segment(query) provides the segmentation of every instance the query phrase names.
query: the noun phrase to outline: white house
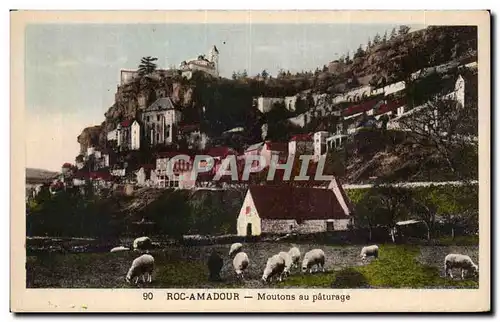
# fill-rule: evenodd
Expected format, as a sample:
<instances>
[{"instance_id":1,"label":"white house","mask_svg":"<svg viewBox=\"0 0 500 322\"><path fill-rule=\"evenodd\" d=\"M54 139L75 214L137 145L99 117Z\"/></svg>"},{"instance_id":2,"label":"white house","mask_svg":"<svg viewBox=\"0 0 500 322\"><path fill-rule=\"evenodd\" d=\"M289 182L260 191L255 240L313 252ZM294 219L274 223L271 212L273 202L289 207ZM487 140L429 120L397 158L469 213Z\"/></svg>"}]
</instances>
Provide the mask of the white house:
<instances>
[{"instance_id":1,"label":"white house","mask_svg":"<svg viewBox=\"0 0 500 322\"><path fill-rule=\"evenodd\" d=\"M272 110L274 106L274 104L279 103L285 102L284 98L274 97L261 97L263 96L256 98L257 109L263 113L266 113Z\"/></svg>"},{"instance_id":2,"label":"white house","mask_svg":"<svg viewBox=\"0 0 500 322\"><path fill-rule=\"evenodd\" d=\"M347 230L349 223L353 223L352 215L352 208L340 184L334 178L335 184L331 184L328 189L308 188L300 188L287 185L273 186L268 185L256 186L251 186L248 190L237 219L237 236L243 236L259 235L267 233L275 234L298 233L310 233Z\"/></svg>"},{"instance_id":3,"label":"white house","mask_svg":"<svg viewBox=\"0 0 500 322\"><path fill-rule=\"evenodd\" d=\"M296 109L296 104L298 96L299 95L294 95L296 96L289 96L285 97L284 101L285 103L285 108L289 110L290 111L295 111Z\"/></svg>"},{"instance_id":4,"label":"white house","mask_svg":"<svg viewBox=\"0 0 500 322\"><path fill-rule=\"evenodd\" d=\"M140 169L135 172L136 176L137 185L140 186L149 186L153 184L156 180L156 176L155 167L154 165L147 164L140 166Z\"/></svg>"},{"instance_id":5,"label":"white house","mask_svg":"<svg viewBox=\"0 0 500 322\"><path fill-rule=\"evenodd\" d=\"M140 148L141 127L137 120L133 119L134 120L127 120L123 121L118 125L116 129L117 133L117 146L122 150L139 150Z\"/></svg>"},{"instance_id":6,"label":"white house","mask_svg":"<svg viewBox=\"0 0 500 322\"><path fill-rule=\"evenodd\" d=\"M292 137L288 145L288 154L291 155L295 155L296 153L309 154L314 154L313 135L309 133L310 134L299 134Z\"/></svg>"},{"instance_id":7,"label":"white house","mask_svg":"<svg viewBox=\"0 0 500 322\"><path fill-rule=\"evenodd\" d=\"M107 135L107 140L110 141L117 141L118 139L118 133L116 129L113 130L108 132Z\"/></svg>"},{"instance_id":8,"label":"white house","mask_svg":"<svg viewBox=\"0 0 500 322\"><path fill-rule=\"evenodd\" d=\"M180 121L182 115L180 111L175 108L170 98L166 97L161 97L143 111L142 116L142 122L144 125L144 134L147 142L152 146L159 144L170 143L174 141L176 132L174 128Z\"/></svg>"},{"instance_id":9,"label":"white house","mask_svg":"<svg viewBox=\"0 0 500 322\"><path fill-rule=\"evenodd\" d=\"M330 135L330 133L326 131L319 131L314 133L313 138L314 159L315 161L319 160L320 156L325 155L327 152L327 145L326 140Z\"/></svg>"}]
</instances>

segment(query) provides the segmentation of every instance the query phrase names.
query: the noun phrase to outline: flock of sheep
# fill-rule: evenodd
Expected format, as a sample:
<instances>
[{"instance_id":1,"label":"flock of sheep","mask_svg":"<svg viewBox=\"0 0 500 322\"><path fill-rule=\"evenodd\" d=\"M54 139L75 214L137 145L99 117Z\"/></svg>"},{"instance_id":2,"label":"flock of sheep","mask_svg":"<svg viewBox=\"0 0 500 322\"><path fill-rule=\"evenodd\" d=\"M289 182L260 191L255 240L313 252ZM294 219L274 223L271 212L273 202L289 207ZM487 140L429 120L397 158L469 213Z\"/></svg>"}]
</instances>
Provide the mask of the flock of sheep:
<instances>
[{"instance_id":1,"label":"flock of sheep","mask_svg":"<svg viewBox=\"0 0 500 322\"><path fill-rule=\"evenodd\" d=\"M147 250L159 245L153 243L149 237L140 237L135 239L132 246L133 250L146 250L146 253L134 259L128 271L125 279L128 284L135 280L136 285L141 277L144 283L151 283L155 264L154 257L147 252ZM290 275L293 268L299 268L301 253L297 247L293 247L287 252L283 251L268 258L262 277L262 282L267 283L271 282L273 277L280 282ZM453 279L452 269L456 268L461 270L461 278L465 279L465 274L477 276L478 272L478 267L469 256L460 254L448 254L444 259L445 276L449 276ZM244 272L249 267L250 261L248 256L243 250L243 244L239 243L235 243L231 245L228 255L232 260L234 270L238 279L244 280ZM319 249L312 249L304 254L301 269L302 273L313 273L313 267L317 267L315 271L325 271L325 254L323 250ZM224 264L223 258L214 250L209 257L207 264L210 273L209 280L220 280L220 273ZM360 256L363 261L368 257L379 258L379 248L376 244L362 248ZM127 251L131 248L120 246L112 249L111 252Z\"/></svg>"}]
</instances>

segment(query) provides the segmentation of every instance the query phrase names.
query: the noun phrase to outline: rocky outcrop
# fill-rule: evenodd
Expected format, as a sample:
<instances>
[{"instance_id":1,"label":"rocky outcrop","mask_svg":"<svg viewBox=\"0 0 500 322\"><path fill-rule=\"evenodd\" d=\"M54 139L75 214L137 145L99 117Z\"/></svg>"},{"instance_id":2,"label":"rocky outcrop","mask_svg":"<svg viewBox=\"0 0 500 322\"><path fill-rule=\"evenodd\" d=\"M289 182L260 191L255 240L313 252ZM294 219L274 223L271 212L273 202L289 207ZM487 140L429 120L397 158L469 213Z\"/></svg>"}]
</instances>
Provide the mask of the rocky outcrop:
<instances>
[{"instance_id":1,"label":"rocky outcrop","mask_svg":"<svg viewBox=\"0 0 500 322\"><path fill-rule=\"evenodd\" d=\"M88 127L84 129L83 129L82 133L77 137L77 141L80 145L80 153L84 153L88 147L93 146L98 146L99 144L99 139L101 132L102 127L99 125L97 126Z\"/></svg>"}]
</instances>

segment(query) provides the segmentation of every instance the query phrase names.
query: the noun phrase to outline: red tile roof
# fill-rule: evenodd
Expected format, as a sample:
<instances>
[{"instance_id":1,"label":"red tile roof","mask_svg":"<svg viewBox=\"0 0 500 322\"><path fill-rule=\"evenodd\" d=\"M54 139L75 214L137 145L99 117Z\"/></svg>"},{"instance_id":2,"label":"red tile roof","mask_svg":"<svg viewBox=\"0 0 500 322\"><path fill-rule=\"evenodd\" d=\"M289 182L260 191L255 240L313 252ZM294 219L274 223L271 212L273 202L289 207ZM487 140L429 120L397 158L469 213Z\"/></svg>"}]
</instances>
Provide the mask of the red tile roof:
<instances>
[{"instance_id":1,"label":"red tile roof","mask_svg":"<svg viewBox=\"0 0 500 322\"><path fill-rule=\"evenodd\" d=\"M98 171L96 172L90 172L90 178L95 179L104 179L102 180L108 181L112 179L111 173L102 171Z\"/></svg>"},{"instance_id":2,"label":"red tile roof","mask_svg":"<svg viewBox=\"0 0 500 322\"><path fill-rule=\"evenodd\" d=\"M233 149L229 147L221 146L217 147L214 147L210 148L203 153L205 154L214 157L223 157L223 158L229 155L237 155L237 152Z\"/></svg>"},{"instance_id":3,"label":"red tile roof","mask_svg":"<svg viewBox=\"0 0 500 322\"><path fill-rule=\"evenodd\" d=\"M265 219L294 219L299 221L304 220L348 219L349 218L345 213L332 190L313 188L300 188L287 185L273 186L265 185L263 186L251 186L249 189L257 211L260 218Z\"/></svg>"},{"instance_id":4,"label":"red tile roof","mask_svg":"<svg viewBox=\"0 0 500 322\"><path fill-rule=\"evenodd\" d=\"M291 141L312 141L313 139L313 135L312 133L308 133L306 134L298 134L294 136L289 140Z\"/></svg>"},{"instance_id":5,"label":"red tile roof","mask_svg":"<svg viewBox=\"0 0 500 322\"><path fill-rule=\"evenodd\" d=\"M402 100L397 100L395 101L390 101L386 104L381 104L376 110L374 114L374 115L378 115L386 113L392 111L396 110L399 107L404 105L404 101Z\"/></svg>"},{"instance_id":6,"label":"red tile roof","mask_svg":"<svg viewBox=\"0 0 500 322\"><path fill-rule=\"evenodd\" d=\"M74 178L79 179L86 179L90 177L90 176L89 172L85 171L80 171L82 170L78 171L73 175Z\"/></svg>"},{"instance_id":7,"label":"red tile roof","mask_svg":"<svg viewBox=\"0 0 500 322\"><path fill-rule=\"evenodd\" d=\"M71 168L72 166L72 164L68 163L64 163L62 166L62 168Z\"/></svg>"},{"instance_id":8,"label":"red tile roof","mask_svg":"<svg viewBox=\"0 0 500 322\"><path fill-rule=\"evenodd\" d=\"M288 145L287 143L277 142L272 142L268 141L264 143L266 144L268 150L273 151L275 151L287 153L288 151Z\"/></svg>"},{"instance_id":9,"label":"red tile roof","mask_svg":"<svg viewBox=\"0 0 500 322\"><path fill-rule=\"evenodd\" d=\"M357 105L351 106L343 110L342 113L343 116L348 116L360 113L367 112L367 111L372 109L380 100L381 99L373 99Z\"/></svg>"},{"instance_id":10,"label":"red tile roof","mask_svg":"<svg viewBox=\"0 0 500 322\"><path fill-rule=\"evenodd\" d=\"M167 151L165 152L160 152L156 153L156 157L161 158L171 158L180 155L187 155L187 154L182 152L176 151Z\"/></svg>"},{"instance_id":11,"label":"red tile roof","mask_svg":"<svg viewBox=\"0 0 500 322\"><path fill-rule=\"evenodd\" d=\"M120 123L122 127L128 127L134 122L133 118L132 120L125 120Z\"/></svg>"}]
</instances>

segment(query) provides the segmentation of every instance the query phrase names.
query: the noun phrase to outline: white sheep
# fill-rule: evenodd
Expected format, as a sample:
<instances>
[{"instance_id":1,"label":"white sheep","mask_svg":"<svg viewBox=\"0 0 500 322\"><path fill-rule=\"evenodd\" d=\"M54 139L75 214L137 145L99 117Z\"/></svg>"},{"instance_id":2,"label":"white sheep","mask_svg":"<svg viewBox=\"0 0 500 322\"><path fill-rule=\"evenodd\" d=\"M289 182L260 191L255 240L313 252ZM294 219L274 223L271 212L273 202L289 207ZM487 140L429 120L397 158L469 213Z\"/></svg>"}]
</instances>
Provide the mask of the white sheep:
<instances>
[{"instance_id":1,"label":"white sheep","mask_svg":"<svg viewBox=\"0 0 500 322\"><path fill-rule=\"evenodd\" d=\"M125 251L129 251L130 249L130 248L122 246L117 246L119 247L115 247L110 250L111 253Z\"/></svg>"},{"instance_id":2,"label":"white sheep","mask_svg":"<svg viewBox=\"0 0 500 322\"><path fill-rule=\"evenodd\" d=\"M282 278L290 275L290 272L293 264L293 260L291 256L288 252L281 252L278 254L284 261L285 266L282 273Z\"/></svg>"},{"instance_id":3,"label":"white sheep","mask_svg":"<svg viewBox=\"0 0 500 322\"><path fill-rule=\"evenodd\" d=\"M312 267L316 265L317 267L316 271L318 271L320 267L324 273L325 269L324 270L325 259L325 255L323 250L319 249L313 249L305 254L303 259L302 266L302 271L303 273L307 272L308 269L310 274L311 272L312 274Z\"/></svg>"},{"instance_id":4,"label":"white sheep","mask_svg":"<svg viewBox=\"0 0 500 322\"><path fill-rule=\"evenodd\" d=\"M301 254L299 249L297 247L293 247L289 250L288 254L291 256L292 260L293 267L298 268L299 266L300 258Z\"/></svg>"},{"instance_id":5,"label":"white sheep","mask_svg":"<svg viewBox=\"0 0 500 322\"><path fill-rule=\"evenodd\" d=\"M152 242L150 238L146 236L142 236L144 237L139 237L134 240L133 245L133 249L135 250L139 250L152 248L153 243Z\"/></svg>"},{"instance_id":6,"label":"white sheep","mask_svg":"<svg viewBox=\"0 0 500 322\"><path fill-rule=\"evenodd\" d=\"M267 260L266 266L263 273L262 280L262 281L266 283L272 279L272 277L277 276L278 280L282 282L282 275L284 271L285 267L285 259L280 255L281 253L280 254L274 255ZM281 252L285 254L288 254L283 252Z\"/></svg>"},{"instance_id":7,"label":"white sheep","mask_svg":"<svg viewBox=\"0 0 500 322\"><path fill-rule=\"evenodd\" d=\"M229 255L230 256L231 256L241 251L243 246L241 243L233 243L230 248Z\"/></svg>"},{"instance_id":8,"label":"white sheep","mask_svg":"<svg viewBox=\"0 0 500 322\"><path fill-rule=\"evenodd\" d=\"M135 284L138 284L139 277L143 276L142 277L143 282L146 282L146 277L149 284L152 280L152 275L154 268L154 257L149 254L144 254L134 259L130 268L126 276L126 280L129 284L136 277Z\"/></svg>"},{"instance_id":9,"label":"white sheep","mask_svg":"<svg viewBox=\"0 0 500 322\"><path fill-rule=\"evenodd\" d=\"M235 270L236 274L238 278L244 279L243 274L243 273L247 268L249 265L249 259L246 253L242 252L238 252L240 253L237 253L233 260L233 266Z\"/></svg>"},{"instance_id":10,"label":"white sheep","mask_svg":"<svg viewBox=\"0 0 500 322\"><path fill-rule=\"evenodd\" d=\"M469 256L460 254L448 254L445 258L444 262L445 272L445 277L449 275L453 279L452 269L457 268L461 269L461 278L464 279L464 274L466 271L468 275L472 274L473 275L478 275L478 265L475 264Z\"/></svg>"},{"instance_id":11,"label":"white sheep","mask_svg":"<svg viewBox=\"0 0 500 322\"><path fill-rule=\"evenodd\" d=\"M370 245L372 246L367 246L363 247L361 251L360 256L362 260L365 260L367 257L372 256L375 258L378 258L379 252L379 247L376 245Z\"/></svg>"}]
</instances>

